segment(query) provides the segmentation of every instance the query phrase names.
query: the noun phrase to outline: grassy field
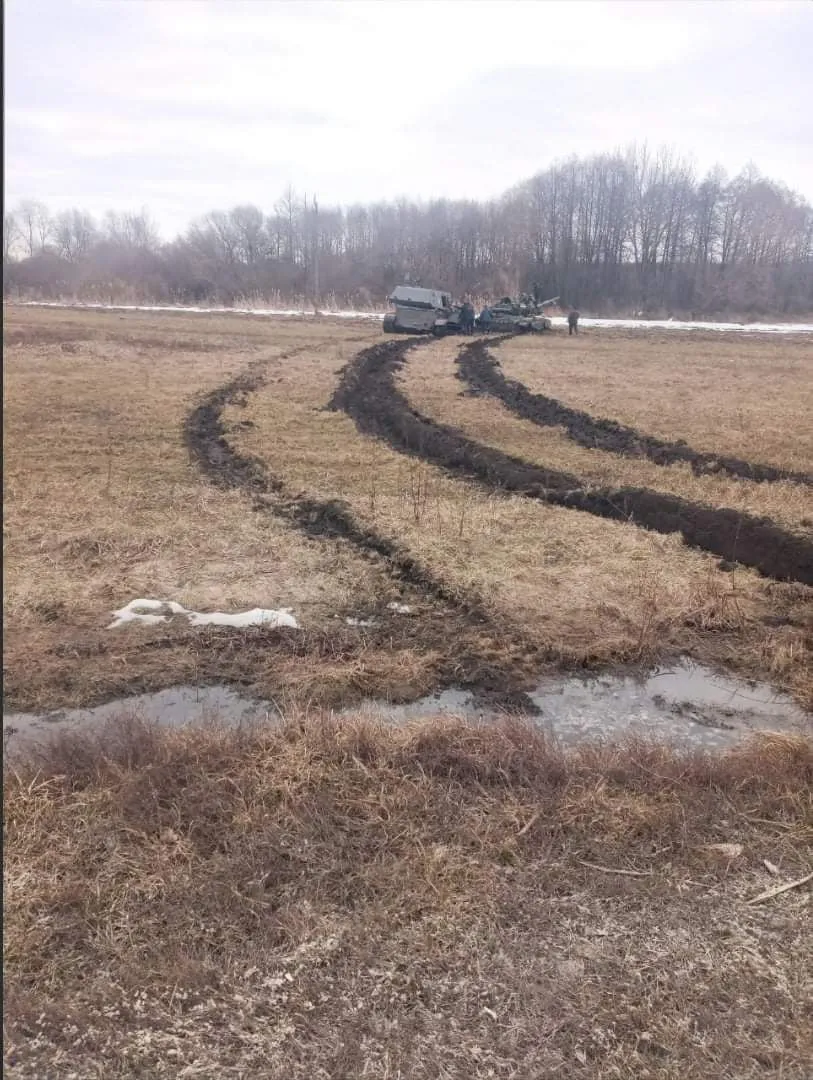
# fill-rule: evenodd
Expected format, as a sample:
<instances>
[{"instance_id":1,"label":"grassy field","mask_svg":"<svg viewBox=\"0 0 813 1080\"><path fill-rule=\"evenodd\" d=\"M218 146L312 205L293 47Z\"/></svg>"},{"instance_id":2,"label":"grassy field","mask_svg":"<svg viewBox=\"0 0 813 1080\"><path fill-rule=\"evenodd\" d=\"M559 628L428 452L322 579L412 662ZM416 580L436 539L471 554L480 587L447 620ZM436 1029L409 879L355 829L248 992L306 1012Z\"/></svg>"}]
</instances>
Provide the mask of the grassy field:
<instances>
[{"instance_id":1,"label":"grassy field","mask_svg":"<svg viewBox=\"0 0 813 1080\"><path fill-rule=\"evenodd\" d=\"M809 892L801 885L759 901L763 894L802 879L810 869L813 754L804 738L774 736L725 757L698 757L640 745L559 753L518 721L478 730L448 720L406 729L310 721L250 733L118 729L95 744L71 737L5 784L6 1074L16 1078L165 1076L240 1077L542 1077L607 1078L808 1077L811 1054Z\"/></svg>"},{"instance_id":2,"label":"grassy field","mask_svg":"<svg viewBox=\"0 0 813 1080\"><path fill-rule=\"evenodd\" d=\"M580 335L578 347L554 352L532 348L528 342L518 338L500 353L507 371L530 386L597 415L608 416L663 438L683 437L696 448L735 455L791 469L810 470L813 459L813 435L807 418L813 409L813 385L809 376L813 347L809 337L765 334L727 334L693 331L688 333L620 331Z\"/></svg>"},{"instance_id":3,"label":"grassy field","mask_svg":"<svg viewBox=\"0 0 813 1080\"><path fill-rule=\"evenodd\" d=\"M336 536L310 535L276 505L259 512L244 491L212 483L191 458L182 433L190 412L202 398L253 366L261 375L258 386L223 403L224 439L241 454L261 459L269 480L283 485L286 499L338 500L360 525L399 545L461 603L475 604L483 618L458 628L470 650L523 681L546 664L573 666L649 661L681 651L768 680L810 703L810 590L799 583L771 581L751 569L721 570L714 555L686 546L680 538L536 502L459 478L360 433L348 415L327 408L340 371L360 349L382 340L375 326L237 317L10 309L6 329L5 595L7 703L26 708L89 704L120 693L200 680L232 679L293 703L342 704L365 694L408 696L431 686L456 615L418 584L393 579L391 562ZM630 387L621 419L656 434L687 439L704 450L762 454L769 464L804 470L813 457L803 416L812 348L806 338L724 337L608 333L571 340L561 333L502 345L503 367L529 382L562 384L561 368L573 372L572 401L614 418L615 397L603 388ZM694 475L686 464L667 466L577 446L558 428L538 428L489 398L466 396L456 374L457 341L447 340L415 351L399 383L414 406L488 446L576 475L586 484L636 484L705 504L767 516L788 531L810 538L813 498L804 485ZM258 632L236 656L231 635L186 633L183 626L128 630L112 637L104 629L110 611L143 594L206 610L291 606L305 630L296 647L269 650ZM722 392L709 408L709 355L717 346L730 379L731 414L752 417L760 434L734 444ZM382 616L394 600L415 607L415 620L389 618L380 636L343 633L345 617ZM661 373L688 421L669 427L637 384L654 387ZM331 677L314 676L313 651Z\"/></svg>"},{"instance_id":4,"label":"grassy field","mask_svg":"<svg viewBox=\"0 0 813 1080\"><path fill-rule=\"evenodd\" d=\"M213 317L149 316L11 310L7 316L5 388L5 653L7 706L37 708L90 704L116 695L189 681L237 678L272 694L302 683L303 701L311 694L312 657L269 655L260 632L251 636L250 655L236 654L230 636L132 628L114 637L104 630L112 610L141 595L173 599L193 609L222 610L290 606L314 637L335 628L337 613L400 596L381 568L357 556L346 544L314 543L275 518L254 514L244 496L212 487L192 464L183 440L184 419L200 397L258 358L283 367L282 355L307 348L318 352L329 371L371 338L362 328L321 329L287 321L271 329L266 322ZM397 678L396 659L380 650L367 666L369 680ZM358 666L357 647L345 666L350 679Z\"/></svg>"},{"instance_id":5,"label":"grassy field","mask_svg":"<svg viewBox=\"0 0 813 1080\"><path fill-rule=\"evenodd\" d=\"M810 653L810 591L807 586L771 581L751 570L723 571L714 556L688 548L678 536L647 532L630 523L610 522L451 478L436 466L402 456L375 439L360 435L344 413L318 410L330 395L336 377L315 351L253 393L247 407L232 410L249 418L252 426L238 431L236 443L302 488L345 500L359 519L407 542L408 547L460 592L477 595L500 626L512 626L543 655L567 665L648 661L678 651L771 681L813 702ZM790 530L810 538L813 504L811 489L789 482L766 484L708 476L695 477L687 466L662 467L576 446L555 429L542 430L515 418L494 401L462 396L453 361L460 342L449 340L416 351L400 382L410 402L425 413L455 425L480 443L495 445L521 457L572 471L594 485L609 478L618 483L635 483L702 502L768 516ZM541 341L516 341L505 347L510 356L544 352L550 364L573 346L562 334ZM652 361L671 371L679 351L686 376L683 394L691 395L691 335L678 335L680 343L667 342L663 356ZM787 398L797 407L792 388L810 354L810 345L801 339L786 346L796 364L788 364ZM619 359L629 347L625 336L618 343Z\"/></svg>"},{"instance_id":6,"label":"grassy field","mask_svg":"<svg viewBox=\"0 0 813 1080\"><path fill-rule=\"evenodd\" d=\"M233 683L279 702L288 717L277 729L163 731L130 721L94 736L66 736L5 772L5 1066L11 1077L543 1077L805 1077L810 1074L809 882L759 900L761 893L806 878L813 858L813 750L806 736L769 735L726 755L708 756L640 743L561 750L519 718L485 726L434 720L395 729L325 713L368 697L407 700L447 684L512 696L554 670L646 665L681 654L790 692L801 705L813 705L813 589L803 581L813 499L805 479L759 482L582 446L561 427L541 427L460 380L461 341L431 341L398 354L391 383L357 380L359 356L393 358L399 343L365 322L9 308L5 312L4 707L56 709L184 683ZM813 473L811 338L601 331L491 344L505 376L571 406L710 455L728 455L799 474ZM766 517L801 555L776 579L669 532L545 502L531 487L506 490L506 460L532 477L545 468L586 492L635 487L750 521ZM112 611L137 597L158 597L201 611L291 607L302 630L191 628L185 620L108 631ZM435 422L453 453L481 455L484 468L452 468L430 445ZM355 398L346 412L335 390L346 382ZM382 385L393 405L376 419Z\"/></svg>"}]
</instances>

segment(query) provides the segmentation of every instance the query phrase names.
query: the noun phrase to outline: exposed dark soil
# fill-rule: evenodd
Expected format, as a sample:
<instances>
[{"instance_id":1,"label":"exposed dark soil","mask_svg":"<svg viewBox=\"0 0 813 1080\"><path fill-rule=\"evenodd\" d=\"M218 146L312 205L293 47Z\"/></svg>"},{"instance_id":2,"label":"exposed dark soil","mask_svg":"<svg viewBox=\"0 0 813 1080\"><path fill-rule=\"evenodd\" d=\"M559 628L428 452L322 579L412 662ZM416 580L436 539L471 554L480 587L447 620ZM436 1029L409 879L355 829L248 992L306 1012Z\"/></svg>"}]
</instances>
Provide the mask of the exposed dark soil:
<instances>
[{"instance_id":1,"label":"exposed dark soil","mask_svg":"<svg viewBox=\"0 0 813 1080\"><path fill-rule=\"evenodd\" d=\"M699 452L680 441L672 442L659 439L608 419L593 417L586 412L568 407L556 399L531 392L521 382L505 376L498 362L490 355L485 341L477 340L463 348L458 356L459 376L472 387L497 398L513 413L540 426L564 428L568 437L579 445L631 457L647 458L658 465L666 466L677 463L688 463L695 474L723 474L759 482L788 480L813 487L813 475L785 471L768 465L753 463L734 457ZM491 343L499 344L502 338Z\"/></svg>"},{"instance_id":2,"label":"exposed dark soil","mask_svg":"<svg viewBox=\"0 0 813 1080\"><path fill-rule=\"evenodd\" d=\"M225 405L244 403L247 395L260 387L265 381L258 365L212 393L190 414L185 426L186 442L192 456L215 485L224 488L236 488L262 495L273 493L279 497L272 503L255 503L255 509L268 509L294 524L312 538L344 538L356 547L385 559L391 572L405 582L436 599L462 608L474 614L479 613L476 600L463 597L450 589L395 542L360 524L345 503L339 500L323 500L305 496L286 496L283 481L270 473L264 462L241 453L228 442L221 414Z\"/></svg>"},{"instance_id":3,"label":"exposed dark soil","mask_svg":"<svg viewBox=\"0 0 813 1080\"><path fill-rule=\"evenodd\" d=\"M239 425L226 425L222 415L225 406L239 404L263 384L265 360L257 360L241 375L207 396L185 421L184 439L193 459L213 484L249 494L256 512L280 517L314 540L347 543L398 582L399 598L413 607L414 615L407 618L386 610L392 595L382 595L380 609L363 611L375 624L368 627L345 627L342 616L359 616L357 609L337 612L336 628L290 631L261 627L235 633L227 628L190 629L183 624L130 630L134 650L123 655L118 644L99 639L94 629L44 647L39 626L14 635L4 669L6 707L22 710L40 710L58 705L90 706L130 694L163 689L169 684L233 684L281 702L300 703L304 699L323 707L351 706L367 696L406 702L444 686L459 686L505 710L533 711L525 690L532 690L546 668L605 666L606 652L565 658L559 649L530 640L522 629L492 615L477 593L459 591L432 572L399 543L362 524L344 501L296 495L258 459L243 454L228 440ZM544 470L467 441L459 432L432 423L411 410L392 382L394 367L417 342L401 339L361 353L343 374L334 405L344 402L362 429L387 438L397 448L443 464L486 484L577 507L589 497L572 477ZM713 663L728 663L735 641L725 632L702 642L702 655ZM644 491L632 507L637 518L646 495L656 500L653 513L664 514L659 497ZM671 636L662 649L693 651L690 643ZM335 668L336 679L319 679L308 674L326 666ZM24 657L34 652L42 656L34 679Z\"/></svg>"},{"instance_id":4,"label":"exposed dark soil","mask_svg":"<svg viewBox=\"0 0 813 1080\"><path fill-rule=\"evenodd\" d=\"M287 493L283 481L269 472L262 460L242 454L228 442L221 412L227 404L245 403L246 397L264 383L261 360L223 387L211 393L188 417L183 434L191 455L214 485L240 489L255 496L254 509L286 520L311 538L344 540L366 556L383 562L387 571L441 617L416 621L393 617L384 611L376 613L377 626L365 630L366 647L413 647L421 651L439 650L438 685L454 683L512 711L536 712L535 706L525 694L517 691L518 684L530 687L547 657L520 636L514 642L506 625L495 626L477 596L450 587L399 544L360 523L345 502ZM414 344L414 339L396 343L402 347Z\"/></svg>"},{"instance_id":5,"label":"exposed dark soil","mask_svg":"<svg viewBox=\"0 0 813 1080\"><path fill-rule=\"evenodd\" d=\"M813 585L813 543L782 530L767 518L759 518L726 508L717 509L643 488L585 489L574 475L540 467L471 440L455 428L441 424L417 412L395 385L394 373L403 363L414 340L382 343L362 351L344 370L330 405L351 415L360 431L382 438L393 448L481 482L488 487L519 493L555 505L580 510L611 520L630 521L642 527L665 534L679 532L688 545L750 567L771 578Z\"/></svg>"}]
</instances>

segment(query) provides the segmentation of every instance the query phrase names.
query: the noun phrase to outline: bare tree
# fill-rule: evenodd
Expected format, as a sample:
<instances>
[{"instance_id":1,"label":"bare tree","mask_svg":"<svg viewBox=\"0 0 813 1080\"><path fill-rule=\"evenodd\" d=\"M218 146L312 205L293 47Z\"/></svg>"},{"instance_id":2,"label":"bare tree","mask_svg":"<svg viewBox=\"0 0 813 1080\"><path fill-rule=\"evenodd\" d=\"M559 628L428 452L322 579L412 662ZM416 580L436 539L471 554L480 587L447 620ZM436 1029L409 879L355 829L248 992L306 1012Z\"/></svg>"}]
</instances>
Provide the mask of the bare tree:
<instances>
[{"instance_id":1,"label":"bare tree","mask_svg":"<svg viewBox=\"0 0 813 1080\"><path fill-rule=\"evenodd\" d=\"M160 243L147 213L108 213L100 233L87 213L74 209L58 215L53 234L58 254L26 277L11 265L6 272L9 288L25 279L25 288L58 291L60 280L91 295L123 295L231 303L239 297L263 296L302 302L306 297L340 295L348 302L380 302L399 281L432 284L485 297L538 289L593 310L807 313L813 309L813 208L803 199L749 167L731 181L719 169L698 180L689 164L671 149L653 150L645 146L556 163L489 203L445 199L417 202L404 199L343 208L304 201L290 185L267 217L257 206L245 204L207 214L171 243ZM52 222L45 208L27 201L16 217L4 217L4 258L43 251Z\"/></svg>"},{"instance_id":2,"label":"bare tree","mask_svg":"<svg viewBox=\"0 0 813 1080\"><path fill-rule=\"evenodd\" d=\"M12 261L14 248L21 237L21 231L19 223L16 217L12 212L4 212L3 227L3 260L4 266Z\"/></svg>"},{"instance_id":3,"label":"bare tree","mask_svg":"<svg viewBox=\"0 0 813 1080\"><path fill-rule=\"evenodd\" d=\"M18 208L16 213L27 256L32 257L37 253L45 250L53 228L53 223L47 207L43 203L36 200L24 200Z\"/></svg>"},{"instance_id":4,"label":"bare tree","mask_svg":"<svg viewBox=\"0 0 813 1080\"><path fill-rule=\"evenodd\" d=\"M266 255L268 247L268 239L265 230L264 216L261 210L252 205L242 205L234 208L230 213L230 223L235 239L237 257L248 266L253 266Z\"/></svg>"},{"instance_id":5,"label":"bare tree","mask_svg":"<svg viewBox=\"0 0 813 1080\"><path fill-rule=\"evenodd\" d=\"M292 186L288 185L285 192L274 208L276 214L282 224L284 239L284 256L292 262L296 260L298 246L296 242L298 227L300 221L302 208L301 203Z\"/></svg>"},{"instance_id":6,"label":"bare tree","mask_svg":"<svg viewBox=\"0 0 813 1080\"><path fill-rule=\"evenodd\" d=\"M55 230L56 241L61 255L70 262L75 262L86 254L96 239L97 231L95 223L91 215L76 208L61 212L56 219Z\"/></svg>"},{"instance_id":7,"label":"bare tree","mask_svg":"<svg viewBox=\"0 0 813 1080\"><path fill-rule=\"evenodd\" d=\"M111 242L123 248L149 251L157 249L159 242L158 234L147 210L143 207L140 212L131 212L117 213L109 210L105 216L103 230L105 238Z\"/></svg>"}]
</instances>

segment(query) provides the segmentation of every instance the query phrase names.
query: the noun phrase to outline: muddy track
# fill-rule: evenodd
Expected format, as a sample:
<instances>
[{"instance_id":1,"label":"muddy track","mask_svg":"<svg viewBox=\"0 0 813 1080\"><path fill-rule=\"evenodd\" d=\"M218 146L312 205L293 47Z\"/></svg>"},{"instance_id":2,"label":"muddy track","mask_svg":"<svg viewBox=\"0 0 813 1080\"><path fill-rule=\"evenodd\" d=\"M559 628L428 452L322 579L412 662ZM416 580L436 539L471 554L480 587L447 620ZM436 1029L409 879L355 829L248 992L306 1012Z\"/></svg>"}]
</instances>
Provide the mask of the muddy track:
<instances>
[{"instance_id":1,"label":"muddy track","mask_svg":"<svg viewBox=\"0 0 813 1080\"><path fill-rule=\"evenodd\" d=\"M442 602L466 606L466 602L393 541L360 524L345 503L338 500L323 500L307 496L286 496L284 482L270 473L262 460L239 453L226 439L227 432L222 420L222 411L228 405L244 403L248 395L260 388L266 382L258 364L212 393L187 418L184 431L186 444L192 457L215 486L227 489L240 489L258 496L276 495L274 502L255 502L255 509L267 509L295 525L308 536L316 539L335 538L347 540L356 547L384 558L395 576ZM470 607L476 610L477 604L472 600Z\"/></svg>"},{"instance_id":2,"label":"muddy track","mask_svg":"<svg viewBox=\"0 0 813 1080\"><path fill-rule=\"evenodd\" d=\"M222 413L225 406L245 404L248 396L266 383L261 360L227 384L208 395L187 417L184 427L184 440L192 459L214 485L226 489L239 489L254 497L254 510L269 513L291 524L312 539L339 539L350 543L359 553L380 563L392 577L413 589L433 607L436 618L395 620L365 632L367 642L384 648L409 647L438 653L437 685L457 685L498 706L534 714L536 706L517 686L533 686L541 668L552 658L519 635L515 641L506 625L496 626L477 598L450 587L399 544L360 523L345 502L287 493L283 480L271 474L262 460L242 454L228 440ZM398 344L412 346L413 339Z\"/></svg>"},{"instance_id":3,"label":"muddy track","mask_svg":"<svg viewBox=\"0 0 813 1080\"><path fill-rule=\"evenodd\" d=\"M729 509L716 509L643 488L585 489L573 475L540 467L471 440L457 429L438 423L414 410L395 384L394 375L416 342L408 340L377 345L362 351L344 370L330 406L345 411L363 433L381 438L395 449L482 483L487 487L523 494L550 504L586 512L611 520L634 522L641 527L664 534L679 532L688 545L758 570L767 577L813 585L813 543L781 529L768 519L751 516Z\"/></svg>"},{"instance_id":4,"label":"muddy track","mask_svg":"<svg viewBox=\"0 0 813 1080\"><path fill-rule=\"evenodd\" d=\"M737 458L696 451L684 443L661 440L611 420L593 417L588 413L568 407L556 399L531 392L520 382L505 375L483 341L478 340L463 348L458 357L459 376L472 388L496 398L517 416L544 427L562 427L570 439L583 447L602 450L629 457L645 458L658 465L665 466L687 462L696 475L719 474L760 482L789 481L813 487L813 475L786 471L774 467ZM502 339L496 339L492 344L499 344Z\"/></svg>"}]
</instances>

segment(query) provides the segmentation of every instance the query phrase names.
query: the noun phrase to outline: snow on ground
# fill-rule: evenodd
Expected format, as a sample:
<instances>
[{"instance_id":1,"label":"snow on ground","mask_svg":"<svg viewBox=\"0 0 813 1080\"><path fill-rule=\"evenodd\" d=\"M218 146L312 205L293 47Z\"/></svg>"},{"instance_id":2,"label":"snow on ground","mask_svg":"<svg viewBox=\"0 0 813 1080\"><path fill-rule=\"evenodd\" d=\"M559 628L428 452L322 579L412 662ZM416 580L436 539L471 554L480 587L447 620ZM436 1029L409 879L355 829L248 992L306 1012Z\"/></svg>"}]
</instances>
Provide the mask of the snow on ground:
<instances>
[{"instance_id":1,"label":"snow on ground","mask_svg":"<svg viewBox=\"0 0 813 1080\"><path fill-rule=\"evenodd\" d=\"M134 599L122 608L112 612L115 620L108 625L108 629L116 628L135 622L154 624L166 622L174 616L185 616L191 626L217 625L241 628L256 625L264 625L274 627L288 627L298 629L298 624L287 607L279 610L256 608L243 612L230 614L221 612L201 613L185 609L182 605L173 601L165 601L149 599Z\"/></svg>"},{"instance_id":2,"label":"snow on ground","mask_svg":"<svg viewBox=\"0 0 813 1080\"><path fill-rule=\"evenodd\" d=\"M258 316L316 318L315 310L272 308L213 307L172 305L144 305L71 302L20 301L19 306L62 308L93 310L188 313L203 314L237 314ZM385 312L370 312L343 310L319 312L318 317L383 320Z\"/></svg>"},{"instance_id":3,"label":"snow on ground","mask_svg":"<svg viewBox=\"0 0 813 1080\"><path fill-rule=\"evenodd\" d=\"M585 316L580 319L580 326L586 328L619 329L696 330L732 332L786 334L813 334L813 323L747 323L688 321L670 319L666 320L595 318ZM20 306L75 308L94 310L220 314L236 314L271 317L317 318L313 311L290 309L186 306L160 305L140 305L23 301ZM321 312L319 318L383 320L384 312L342 310ZM552 317L554 327L565 327L567 323L566 317Z\"/></svg>"},{"instance_id":4,"label":"snow on ground","mask_svg":"<svg viewBox=\"0 0 813 1080\"><path fill-rule=\"evenodd\" d=\"M788 323L739 323L668 320L633 319L619 319L580 317L579 327L588 327L618 329L700 330L723 332L774 333L784 334L793 333L813 334L813 324L807 323L792 324ZM551 320L554 326L567 327L567 317L553 317Z\"/></svg>"}]
</instances>

